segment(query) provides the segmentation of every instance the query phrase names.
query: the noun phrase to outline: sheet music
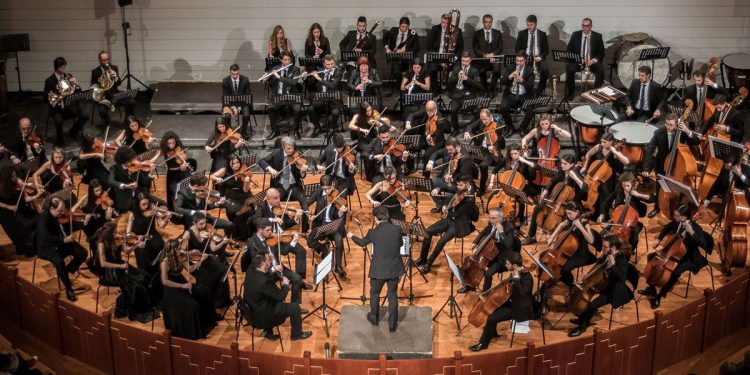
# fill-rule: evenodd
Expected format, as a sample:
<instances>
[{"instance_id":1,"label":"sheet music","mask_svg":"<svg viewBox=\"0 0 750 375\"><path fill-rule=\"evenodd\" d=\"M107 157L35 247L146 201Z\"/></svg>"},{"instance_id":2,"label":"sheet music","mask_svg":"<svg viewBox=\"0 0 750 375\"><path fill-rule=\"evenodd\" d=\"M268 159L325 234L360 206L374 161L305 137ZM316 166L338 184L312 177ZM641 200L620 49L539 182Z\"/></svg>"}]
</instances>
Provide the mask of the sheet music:
<instances>
[{"instance_id":1,"label":"sheet music","mask_svg":"<svg viewBox=\"0 0 750 375\"><path fill-rule=\"evenodd\" d=\"M608 96L615 96L616 94L616 92L611 88L606 86L599 89L598 92Z\"/></svg>"}]
</instances>

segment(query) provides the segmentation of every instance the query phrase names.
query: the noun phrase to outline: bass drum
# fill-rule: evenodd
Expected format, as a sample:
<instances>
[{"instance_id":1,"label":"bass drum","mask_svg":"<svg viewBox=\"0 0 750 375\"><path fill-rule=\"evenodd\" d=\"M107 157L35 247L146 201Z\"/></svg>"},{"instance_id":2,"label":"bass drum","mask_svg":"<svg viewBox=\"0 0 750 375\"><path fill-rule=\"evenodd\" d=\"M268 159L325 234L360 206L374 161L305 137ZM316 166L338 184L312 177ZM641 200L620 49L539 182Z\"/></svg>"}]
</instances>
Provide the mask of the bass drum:
<instances>
[{"instance_id":1,"label":"bass drum","mask_svg":"<svg viewBox=\"0 0 750 375\"><path fill-rule=\"evenodd\" d=\"M662 47L660 43L652 38L647 38L640 42L626 41L622 42L615 53L615 61L617 64L617 78L621 87L628 88L633 79L638 79L638 66L645 65L652 67L650 60L640 61L638 59L641 50ZM670 63L668 58L653 60L652 76L652 80L662 85L666 84L669 78L670 70Z\"/></svg>"}]
</instances>

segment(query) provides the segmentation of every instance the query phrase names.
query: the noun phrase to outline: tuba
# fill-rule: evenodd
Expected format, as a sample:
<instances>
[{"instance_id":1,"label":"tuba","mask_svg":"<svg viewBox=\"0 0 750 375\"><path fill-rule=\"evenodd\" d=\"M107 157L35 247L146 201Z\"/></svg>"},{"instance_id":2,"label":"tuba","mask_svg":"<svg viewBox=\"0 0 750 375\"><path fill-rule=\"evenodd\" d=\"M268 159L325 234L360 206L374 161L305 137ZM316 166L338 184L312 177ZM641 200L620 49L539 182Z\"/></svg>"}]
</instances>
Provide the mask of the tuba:
<instances>
[{"instance_id":1,"label":"tuba","mask_svg":"<svg viewBox=\"0 0 750 375\"><path fill-rule=\"evenodd\" d=\"M115 79L112 73L116 73L110 68L109 64L106 64L106 68L104 73L100 76L98 80L98 84L92 85L92 99L102 105L108 106L113 113L116 110L114 105L107 99L105 97L105 93L114 87Z\"/></svg>"},{"instance_id":2,"label":"tuba","mask_svg":"<svg viewBox=\"0 0 750 375\"><path fill-rule=\"evenodd\" d=\"M77 85L73 85L69 80L73 76L68 73L64 73L63 78L59 81L54 90L48 93L48 101L51 106L55 107L60 104L64 97L66 97L74 93L77 89Z\"/></svg>"}]
</instances>

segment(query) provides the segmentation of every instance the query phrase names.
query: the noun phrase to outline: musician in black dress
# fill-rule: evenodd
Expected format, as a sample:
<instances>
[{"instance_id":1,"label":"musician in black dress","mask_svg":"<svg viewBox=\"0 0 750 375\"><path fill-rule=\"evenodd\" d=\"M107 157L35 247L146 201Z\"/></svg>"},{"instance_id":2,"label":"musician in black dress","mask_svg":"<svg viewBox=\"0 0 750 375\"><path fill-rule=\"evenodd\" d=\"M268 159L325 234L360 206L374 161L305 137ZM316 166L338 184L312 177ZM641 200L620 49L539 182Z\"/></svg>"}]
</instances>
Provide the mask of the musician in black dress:
<instances>
[{"instance_id":1,"label":"musician in black dress","mask_svg":"<svg viewBox=\"0 0 750 375\"><path fill-rule=\"evenodd\" d=\"M619 185L615 190L601 201L602 205L600 211L602 213L601 222L611 222L618 223L621 217L613 217L610 213L610 209L625 204L628 194L630 195L629 205L638 212L638 216L642 218L646 216L647 210L647 204L653 200L650 195L639 192L636 188L637 180L631 171L625 171L618 179ZM630 227L629 244L632 249L637 249L639 241L638 235L642 229L644 229L643 225L639 223L638 227Z\"/></svg>"},{"instance_id":2,"label":"musician in black dress","mask_svg":"<svg viewBox=\"0 0 750 375\"><path fill-rule=\"evenodd\" d=\"M191 273L196 280L193 290L204 289L199 292L209 295L215 307L225 307L230 304L228 281L222 279L229 266L227 259L226 247L230 243L230 239L226 236L217 235L213 229L208 226L206 217L202 212L197 212L194 217L193 224L182 233L181 240L182 250L193 256L209 255L199 267Z\"/></svg>"},{"instance_id":3,"label":"musician in black dress","mask_svg":"<svg viewBox=\"0 0 750 375\"><path fill-rule=\"evenodd\" d=\"M104 203L97 203L100 197L106 193L98 179L94 179L89 182L87 194L84 194L72 208L72 211L75 212L80 209L85 215L81 224L81 229L85 233L88 240L90 249L95 249L96 245L93 240L96 233L102 226L113 218L117 216L113 208L108 206Z\"/></svg>"},{"instance_id":4,"label":"musician in black dress","mask_svg":"<svg viewBox=\"0 0 750 375\"><path fill-rule=\"evenodd\" d=\"M131 173L128 168L132 166L136 161L136 154L130 147L122 146L117 149L114 156L115 163L110 168L107 183L113 191L112 197L115 209L122 213L129 211L134 208L134 197L139 193L150 194L152 179L147 172L137 171Z\"/></svg>"},{"instance_id":5,"label":"musician in black dress","mask_svg":"<svg viewBox=\"0 0 750 375\"><path fill-rule=\"evenodd\" d=\"M269 90L272 96L280 95L295 94L300 92L300 86L297 78L300 74L300 69L294 65L292 55L285 51L281 53L281 64L273 67L271 71L272 73L269 80ZM280 102L278 103L272 103L267 107L272 133L265 139L272 139L280 136L279 123L280 119L285 112L292 112L294 119L294 134L297 139L301 138L301 130L300 126L302 114L302 108L299 103L287 102Z\"/></svg>"},{"instance_id":6,"label":"musician in black dress","mask_svg":"<svg viewBox=\"0 0 750 375\"><path fill-rule=\"evenodd\" d=\"M189 177L197 163L194 159L187 158L184 146L180 138L175 132L170 130L162 136L159 147L159 151L151 160L152 164L156 164L159 157L163 156L166 167L166 187L167 207L174 212L174 201L178 183ZM175 152L179 149L180 153Z\"/></svg>"},{"instance_id":7,"label":"musician in black dress","mask_svg":"<svg viewBox=\"0 0 750 375\"><path fill-rule=\"evenodd\" d=\"M389 320L389 331L394 333L398 325L398 282L400 277L405 274L405 270L400 252L403 241L401 229L389 222L388 211L383 207L377 207L373 209L374 223L375 227L369 231L362 239L348 231L347 236L358 245L364 247L372 243L372 260L369 271L370 283L370 311L367 315L367 320L374 325L378 325L380 308L380 294L385 283L388 287L387 295Z\"/></svg>"},{"instance_id":8,"label":"musician in black dress","mask_svg":"<svg viewBox=\"0 0 750 375\"><path fill-rule=\"evenodd\" d=\"M246 201L253 196L252 190L252 186L258 186L253 181L247 166L243 165L239 157L235 153L229 157L229 163L227 168L222 168L212 174L210 177L214 182L214 186L217 186L221 194L227 200L224 206L226 210L227 219L235 225L234 239L243 241L255 232L248 223L255 211L255 205Z\"/></svg>"},{"instance_id":9,"label":"musician in black dress","mask_svg":"<svg viewBox=\"0 0 750 375\"><path fill-rule=\"evenodd\" d=\"M123 122L125 129L116 137L114 141L118 147L123 146L129 146L137 154L141 154L151 149L154 138L150 137L145 141L141 138L136 136L139 130L146 128L141 120L133 116L127 116Z\"/></svg>"},{"instance_id":10,"label":"musician in black dress","mask_svg":"<svg viewBox=\"0 0 750 375\"><path fill-rule=\"evenodd\" d=\"M36 199L41 198L45 191L39 187L29 190L24 189L24 181L18 177L16 170L10 166L6 166L0 172L0 224L14 246L16 254L28 257L34 256L36 252L35 245L32 240L32 234L35 228L38 214L32 203Z\"/></svg>"},{"instance_id":11,"label":"musician in black dress","mask_svg":"<svg viewBox=\"0 0 750 375\"><path fill-rule=\"evenodd\" d=\"M225 235L232 237L236 229L235 224L230 221L209 215L208 211L224 206L227 203L225 197L210 194L208 190L208 179L205 175L198 173L191 175L188 183L177 192L175 200L175 210L177 214L182 215L182 222L185 227L190 227L193 223L194 215L199 212L205 214L210 223L217 229L223 229Z\"/></svg>"},{"instance_id":12,"label":"musician in black dress","mask_svg":"<svg viewBox=\"0 0 750 375\"><path fill-rule=\"evenodd\" d=\"M429 72L427 72L421 58L415 57L411 63L409 68L403 75L401 79L400 89L403 94L413 94L426 93L431 91L431 80Z\"/></svg>"},{"instance_id":13,"label":"musician in black dress","mask_svg":"<svg viewBox=\"0 0 750 375\"><path fill-rule=\"evenodd\" d=\"M626 115L630 120L650 122L653 120L658 120L661 116L661 109L663 108L665 96L661 85L653 81L651 67L644 65L638 68L638 78L633 80L630 85L627 94L624 98L626 106Z\"/></svg>"},{"instance_id":14,"label":"musician in black dress","mask_svg":"<svg viewBox=\"0 0 750 375\"><path fill-rule=\"evenodd\" d=\"M330 223L340 218L343 220L338 229L333 233L314 240L308 238L308 244L310 248L319 252L323 257L327 256L329 250L326 246L325 241L327 240L332 242L334 246L334 270L342 277L346 276L343 266L342 259L344 247L343 242L347 208L346 203L346 196L340 191L335 190L333 178L329 175L323 175L320 180L321 187L312 195L307 200L308 206L315 204L314 218L312 224L313 229Z\"/></svg>"},{"instance_id":15,"label":"musician in black dress","mask_svg":"<svg viewBox=\"0 0 750 375\"><path fill-rule=\"evenodd\" d=\"M373 69L376 68L375 56L376 52L376 35L369 33L366 17L362 16L357 18L356 30L349 30L339 44L339 51L349 51L366 52ZM366 39L363 42L362 39Z\"/></svg>"},{"instance_id":16,"label":"musician in black dress","mask_svg":"<svg viewBox=\"0 0 750 375\"><path fill-rule=\"evenodd\" d=\"M587 307L583 313L575 318L570 319L572 323L577 324L577 326L569 331L568 337L576 337L584 333L591 323L591 319L597 314L599 308L611 304L613 309L621 307L633 299L633 293L626 283L629 278L628 267L629 269L629 259L632 251L629 245L622 244L620 238L616 236L610 235L602 239L602 255L596 262L595 267L605 267L608 274L607 283L603 290L592 300L588 303Z\"/></svg>"},{"instance_id":17,"label":"musician in black dress","mask_svg":"<svg viewBox=\"0 0 750 375\"><path fill-rule=\"evenodd\" d=\"M221 168L226 168L229 156L236 152L238 148L244 144L244 139L240 137L237 133L233 134L233 130L229 126L231 119L226 116L218 116L215 121L213 132L207 139L204 148L210 155L212 160L210 172L215 172Z\"/></svg>"},{"instance_id":18,"label":"musician in black dress","mask_svg":"<svg viewBox=\"0 0 750 375\"><path fill-rule=\"evenodd\" d=\"M535 176L534 171L534 163L528 160L521 154L522 146L516 142L508 146L507 152L507 156L502 164L504 171L511 171L515 168L517 174L525 178L526 183L521 190L527 197L537 195L539 191L532 182ZM509 181L498 179L501 174L496 171L490 175L487 190L492 192L492 194L497 194L502 188L500 184L509 185ZM516 200L517 208L515 211L515 230L519 232L522 222L525 222L526 203ZM493 195L489 195L488 202L492 200ZM494 190L497 185L498 190Z\"/></svg>"},{"instance_id":19,"label":"musician in black dress","mask_svg":"<svg viewBox=\"0 0 750 375\"><path fill-rule=\"evenodd\" d=\"M448 190L455 190L456 186L456 176L461 175L465 175L470 179L469 183L474 187L474 182L472 178L475 175L474 170L474 165L471 158L468 154L462 153L461 145L455 137L450 137L446 140L444 149L438 150L431 155L424 170L428 173L432 173L438 167L435 162L442 159L442 166L439 171L440 175L432 178L433 190L431 193L432 198L437 206L430 212L435 213L441 212L443 205L450 199L450 195L444 196L439 195L440 189L451 188Z\"/></svg>"},{"instance_id":20,"label":"musician in black dress","mask_svg":"<svg viewBox=\"0 0 750 375\"><path fill-rule=\"evenodd\" d=\"M601 164L601 168L608 167L613 171L609 178L598 186L598 197L592 208L592 217L596 217L597 223L602 223L604 218L605 214L601 209L603 205L603 200L613 192L617 183L617 176L621 174L626 166L629 164L629 159L614 146L614 136L610 133L606 133L601 136L599 143L591 148L585 155L585 163L581 170L583 174L594 174L596 171L592 165L595 161L603 161L606 165Z\"/></svg>"},{"instance_id":21,"label":"musician in black dress","mask_svg":"<svg viewBox=\"0 0 750 375\"><path fill-rule=\"evenodd\" d=\"M386 55L390 53L402 53L411 52L415 58L418 55L420 48L419 38L416 34L416 30L410 29L410 21L408 17L401 17L399 21L399 26L391 28L384 36L383 42ZM410 64L408 60L401 60L393 59L391 62L392 77L399 77L408 69Z\"/></svg>"},{"instance_id":22,"label":"musician in black dress","mask_svg":"<svg viewBox=\"0 0 750 375\"><path fill-rule=\"evenodd\" d=\"M600 88L604 81L604 71L603 62L605 51L602 35L598 32L592 31L592 20L589 18L583 18L581 25L581 29L572 33L568 44L567 51L581 56L581 64L571 63L566 63L566 96L568 100L572 100L575 86L575 73L584 70L587 66L589 71L595 75L594 88Z\"/></svg>"},{"instance_id":23,"label":"musician in black dress","mask_svg":"<svg viewBox=\"0 0 750 375\"><path fill-rule=\"evenodd\" d=\"M322 26L318 23L313 23L310 28L305 43L305 56L311 58L322 58L327 55L331 54L331 49L329 40L325 35ZM309 70L313 70L318 67L310 67Z\"/></svg>"},{"instance_id":24,"label":"musician in black dress","mask_svg":"<svg viewBox=\"0 0 750 375\"><path fill-rule=\"evenodd\" d=\"M62 99L54 105L48 102L48 111L53 120L56 131L56 145L64 148L63 129L64 120L75 119L73 126L69 129L68 134L74 140L78 138L79 134L89 118L79 102L68 106ZM73 93L82 91L76 78L67 73L67 61L62 57L58 57L53 61L54 73L45 80L43 92L43 98L48 99L50 93L61 95L58 89L68 90L72 90Z\"/></svg>"},{"instance_id":25,"label":"musician in black dress","mask_svg":"<svg viewBox=\"0 0 750 375\"><path fill-rule=\"evenodd\" d=\"M366 167L369 171L369 177L367 178L373 185L383 180L385 168L391 166L398 172L402 164L408 157L409 153L406 150L401 157L396 157L391 151L394 145L389 145L392 139L390 132L390 127L386 125L381 125L378 129L378 138L371 141L368 147L365 148L362 153L362 158L367 161Z\"/></svg>"},{"instance_id":26,"label":"musician in black dress","mask_svg":"<svg viewBox=\"0 0 750 375\"><path fill-rule=\"evenodd\" d=\"M158 257L159 253L163 250L165 242L161 234L156 228L165 228L171 218L171 213L158 210L157 206L153 204L148 196L140 192L136 197L135 201L136 205L128 218L126 232L126 238L134 238L135 244L132 246L135 253L136 262L137 266L152 275L156 274L158 265L155 261Z\"/></svg>"},{"instance_id":27,"label":"musician in black dress","mask_svg":"<svg viewBox=\"0 0 750 375\"><path fill-rule=\"evenodd\" d=\"M365 195L374 207L382 206L387 208L390 219L400 220L404 221L406 218L404 209L411 206L410 196L408 191L404 191L402 186L402 190L398 190L397 186L401 185L396 170L392 167L386 167L384 171L384 179L374 185Z\"/></svg>"},{"instance_id":28,"label":"musician in black dress","mask_svg":"<svg viewBox=\"0 0 750 375\"><path fill-rule=\"evenodd\" d=\"M404 134L409 135L420 135L420 140L418 149L410 149L411 153L415 154L422 150L422 163L426 166L433 154L445 147L446 135L451 132L451 126L448 120L439 116L436 102L432 100L428 100L425 104L423 109L409 114L405 120ZM417 160L414 160L412 169L416 169ZM434 132L429 126L434 122ZM424 172L425 177L429 177L429 172Z\"/></svg>"},{"instance_id":29,"label":"musician in black dress","mask_svg":"<svg viewBox=\"0 0 750 375\"><path fill-rule=\"evenodd\" d=\"M307 204L304 199L303 180L306 175L308 170L308 166L292 159L295 154L301 154L296 149L296 144L290 137L282 137L280 141L281 147L276 149L266 156L257 162L261 169L271 174L270 186L276 189L280 194L282 200L289 200L298 202L303 210L307 210Z\"/></svg>"},{"instance_id":30,"label":"musician in black dress","mask_svg":"<svg viewBox=\"0 0 750 375\"><path fill-rule=\"evenodd\" d=\"M100 51L98 55L99 65L91 71L91 78L90 82L91 86L100 85L99 79L105 75L109 75L110 79L113 83L112 87L104 93L103 97L107 102L98 102L96 105L96 111L102 121L102 126L108 126L110 122L110 112L114 112L110 106L113 99L114 95L120 92L119 87L122 82L118 66L110 64L110 55L105 51ZM114 105L114 109L120 108L124 109L126 116L133 116L135 112L135 108L136 104L134 98L129 98Z\"/></svg>"},{"instance_id":31,"label":"musician in black dress","mask_svg":"<svg viewBox=\"0 0 750 375\"><path fill-rule=\"evenodd\" d=\"M477 69L471 66L471 55L467 50L461 54L460 63L455 65L449 76L447 84L451 99L450 106L452 130L452 134L458 134L460 127L458 120L458 115L463 105L466 100L474 99L479 92L483 90L483 86L479 80L479 74Z\"/></svg>"},{"instance_id":32,"label":"musician in black dress","mask_svg":"<svg viewBox=\"0 0 750 375\"><path fill-rule=\"evenodd\" d=\"M533 14L526 17L526 29L519 31L516 41L515 51L523 52L527 58L525 62L528 66L529 70L536 71L539 75L539 80L536 92L536 96L540 96L544 94L549 75L549 67L547 63L547 58L549 50L547 34L543 31L537 28L537 17ZM529 89L525 92L530 96L535 96L531 89L533 86L534 77L532 74L529 85Z\"/></svg>"},{"instance_id":33,"label":"musician in black dress","mask_svg":"<svg viewBox=\"0 0 750 375\"><path fill-rule=\"evenodd\" d=\"M600 238L598 232L592 230L588 222L581 219L582 208L576 201L572 201L565 204L566 219L561 222L547 239L547 245L550 246L559 234L572 228L572 235L576 237L578 243L578 247L576 251L565 263L561 270L560 281L567 285L568 287L572 287L574 282L572 271L577 268L592 264L596 262L596 255L589 250L590 245L595 247Z\"/></svg>"},{"instance_id":34,"label":"musician in black dress","mask_svg":"<svg viewBox=\"0 0 750 375\"><path fill-rule=\"evenodd\" d=\"M479 71L479 81L484 85L485 96L490 97L494 97L496 87L503 63L503 59L502 55L503 47L502 35L500 30L493 28L493 16L490 14L485 14L482 18L482 28L475 31L473 36L472 43L474 58L478 58L482 60L474 60L474 64ZM491 74L490 83L487 84L487 73Z\"/></svg>"},{"instance_id":35,"label":"musician in black dress","mask_svg":"<svg viewBox=\"0 0 750 375\"><path fill-rule=\"evenodd\" d=\"M343 69L337 68L335 59L332 55L328 54L323 57L323 72L314 71L306 80L309 91L324 93L340 91L340 85L343 74ZM341 108L341 102L334 100L324 100L320 101L313 101L310 114L311 120L314 125L314 130L312 136L314 138L324 132L333 132L336 130ZM321 123L321 117L326 114L330 115L324 127Z\"/></svg>"},{"instance_id":36,"label":"musician in black dress","mask_svg":"<svg viewBox=\"0 0 750 375\"><path fill-rule=\"evenodd\" d=\"M332 142L318 158L317 165L318 171L330 176L333 180L333 184L336 190L343 193L344 197L352 195L357 189L354 177L357 169L356 161L344 160L356 155L353 148L349 148L348 155L345 150L347 146L343 137L340 133L333 136Z\"/></svg>"},{"instance_id":37,"label":"musician in black dress","mask_svg":"<svg viewBox=\"0 0 750 375\"><path fill-rule=\"evenodd\" d=\"M251 91L250 82L248 77L240 74L240 68L238 64L232 64L229 69L229 75L222 80L222 96L234 95L250 95ZM248 128L248 123L250 119L250 105L239 105L236 103L224 103L230 106L233 116L242 116L241 126L240 131L243 137L251 138L253 130L252 127Z\"/></svg>"},{"instance_id":38,"label":"musician in black dress","mask_svg":"<svg viewBox=\"0 0 750 375\"><path fill-rule=\"evenodd\" d=\"M533 287L533 278L529 272L523 267L523 262L520 254L510 252L504 260L504 267L513 273L509 281L512 285L512 292L509 300L499 307L491 314L487 318L479 343L468 347L472 351L479 351L487 349L492 339L498 336L497 329L497 324L503 321L513 320L516 322L524 322L534 318L535 314L534 302L532 293ZM495 287L501 287L502 283Z\"/></svg>"},{"instance_id":39,"label":"musician in black dress","mask_svg":"<svg viewBox=\"0 0 750 375\"><path fill-rule=\"evenodd\" d=\"M527 99L532 97L533 93L534 72L532 67L527 64L527 55L519 51L515 58L515 65L505 69L501 75L501 84L505 86L501 103L498 112L502 115L506 128L502 134L507 138L514 130L524 133L534 117L532 107L527 108L522 121L517 129L514 128L511 113L513 109L521 107Z\"/></svg>"},{"instance_id":40,"label":"musician in black dress","mask_svg":"<svg viewBox=\"0 0 750 375\"><path fill-rule=\"evenodd\" d=\"M73 178L72 171L70 167L71 160L67 156L64 149L55 146L52 151L50 160L40 165L38 169L33 173L32 177L35 184L40 186L44 186L45 190L50 193L54 193L73 186Z\"/></svg>"},{"instance_id":41,"label":"musician in black dress","mask_svg":"<svg viewBox=\"0 0 750 375\"><path fill-rule=\"evenodd\" d=\"M90 135L84 134L81 141L81 146L76 165L76 169L81 175L81 183L89 184L91 180L96 179L101 183L106 185L108 178L109 170L104 163L106 160L107 152L94 152L94 149L96 138Z\"/></svg>"},{"instance_id":42,"label":"musician in black dress","mask_svg":"<svg viewBox=\"0 0 750 375\"><path fill-rule=\"evenodd\" d=\"M481 158L478 163L480 174L480 182L477 191L479 195L484 195L486 191L489 172L489 168L493 167L493 174L496 174L504 163L502 152L505 148L506 144L505 139L500 133L499 126L496 122L492 112L487 108L480 109L479 119L468 124L464 131L463 137L465 141L471 141L472 144L480 147L481 153ZM493 123L495 123L496 130L485 130ZM491 137L496 137L495 143L491 142Z\"/></svg>"}]
</instances>

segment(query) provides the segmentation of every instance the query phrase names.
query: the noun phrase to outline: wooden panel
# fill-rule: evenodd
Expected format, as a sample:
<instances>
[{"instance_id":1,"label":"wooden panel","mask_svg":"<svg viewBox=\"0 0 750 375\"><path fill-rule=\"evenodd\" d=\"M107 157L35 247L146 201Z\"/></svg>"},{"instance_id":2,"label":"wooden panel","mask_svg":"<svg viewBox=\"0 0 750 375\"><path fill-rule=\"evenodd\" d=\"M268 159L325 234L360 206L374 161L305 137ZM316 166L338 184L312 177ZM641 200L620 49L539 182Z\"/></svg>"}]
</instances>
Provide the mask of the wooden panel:
<instances>
[{"instance_id":1,"label":"wooden panel","mask_svg":"<svg viewBox=\"0 0 750 375\"><path fill-rule=\"evenodd\" d=\"M109 324L110 314L99 315L78 306L68 301L60 299L58 303L61 335L64 353L68 355L103 371L113 373L113 368Z\"/></svg>"},{"instance_id":2,"label":"wooden panel","mask_svg":"<svg viewBox=\"0 0 750 375\"><path fill-rule=\"evenodd\" d=\"M189 375L234 375L238 372L236 358L231 354L237 351L237 343L232 343L232 347L228 348L211 345L175 337L171 337L171 348L172 366L174 373Z\"/></svg>"},{"instance_id":3,"label":"wooden panel","mask_svg":"<svg viewBox=\"0 0 750 375\"><path fill-rule=\"evenodd\" d=\"M594 337L592 335L582 337L544 346L536 347L532 346L530 349L529 360L530 358L529 372L538 375L559 375L590 374L592 369L594 354Z\"/></svg>"},{"instance_id":4,"label":"wooden panel","mask_svg":"<svg viewBox=\"0 0 750 375\"><path fill-rule=\"evenodd\" d=\"M706 289L705 292L707 303L703 344L704 350L715 343L720 339L732 333L741 328L745 325L745 308L747 303L748 293L748 273L735 273L733 279L714 292L710 289Z\"/></svg>"},{"instance_id":5,"label":"wooden panel","mask_svg":"<svg viewBox=\"0 0 750 375\"><path fill-rule=\"evenodd\" d=\"M16 278L15 283L22 328L31 334L39 338L43 338L47 344L58 351L62 352L60 325L58 317L58 299L59 293L51 294L45 291L41 288L22 278Z\"/></svg>"},{"instance_id":6,"label":"wooden panel","mask_svg":"<svg viewBox=\"0 0 750 375\"><path fill-rule=\"evenodd\" d=\"M638 323L609 331L595 330L595 349L593 374L611 375L628 374L647 374L651 369L653 357L655 333L656 329L654 318Z\"/></svg>"},{"instance_id":7,"label":"wooden panel","mask_svg":"<svg viewBox=\"0 0 750 375\"><path fill-rule=\"evenodd\" d=\"M170 351L170 336L163 334L153 333L144 329L130 326L112 319L110 325L113 359L115 368L118 373L132 375L145 375L149 374L160 375L172 374Z\"/></svg>"},{"instance_id":8,"label":"wooden panel","mask_svg":"<svg viewBox=\"0 0 750 375\"><path fill-rule=\"evenodd\" d=\"M0 312L17 324L20 324L19 305L17 298L15 283L15 279L18 273L18 269L11 269L0 263L0 290L4 291L0 295L0 306L3 306Z\"/></svg>"},{"instance_id":9,"label":"wooden panel","mask_svg":"<svg viewBox=\"0 0 750 375\"><path fill-rule=\"evenodd\" d=\"M669 366L701 352L705 314L705 299L699 299L691 302L687 302L681 307L668 313L656 312L656 331L653 372L656 372Z\"/></svg>"}]
</instances>

